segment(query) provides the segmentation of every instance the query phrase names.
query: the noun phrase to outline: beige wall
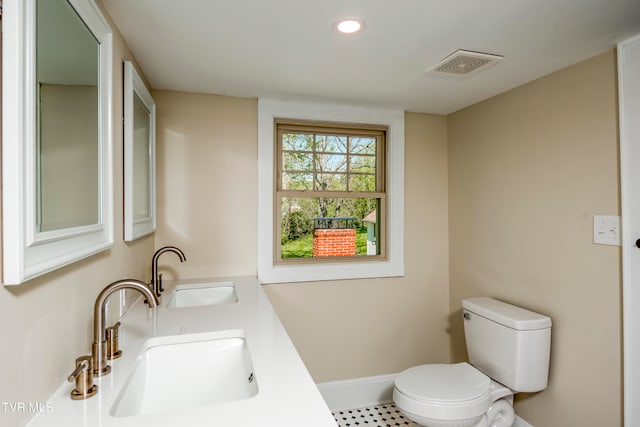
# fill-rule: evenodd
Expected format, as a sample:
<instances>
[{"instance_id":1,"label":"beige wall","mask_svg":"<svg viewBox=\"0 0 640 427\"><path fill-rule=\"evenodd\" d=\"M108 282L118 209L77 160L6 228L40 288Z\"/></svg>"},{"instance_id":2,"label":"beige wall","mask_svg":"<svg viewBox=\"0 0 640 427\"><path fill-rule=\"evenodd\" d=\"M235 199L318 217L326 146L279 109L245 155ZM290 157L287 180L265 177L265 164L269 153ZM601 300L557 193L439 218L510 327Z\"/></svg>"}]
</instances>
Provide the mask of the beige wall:
<instances>
[{"instance_id":1,"label":"beige wall","mask_svg":"<svg viewBox=\"0 0 640 427\"><path fill-rule=\"evenodd\" d=\"M486 294L547 314L553 319L552 356L549 388L542 393L518 399L515 411L535 426L613 426L621 424L620 248L592 244L592 221L595 214L619 215L616 73L614 52L610 51L451 115L448 119L449 165L450 259L451 267L450 304L452 315L452 359L463 360L466 356L459 312L462 298Z\"/></svg>"},{"instance_id":2,"label":"beige wall","mask_svg":"<svg viewBox=\"0 0 640 427\"><path fill-rule=\"evenodd\" d=\"M168 254L161 258L159 271L167 278L188 278L218 276L256 275L257 255L257 100L167 91L153 91L157 112L157 196L158 226L155 235L156 248L166 245L179 246L186 254L187 262L181 264L176 256Z\"/></svg>"},{"instance_id":3,"label":"beige wall","mask_svg":"<svg viewBox=\"0 0 640 427\"><path fill-rule=\"evenodd\" d=\"M75 366L75 357L89 353L92 339L93 305L98 292L110 282L127 277L149 280L150 260L153 250L153 237L148 237L127 245L123 241L122 214L123 210L122 129L122 122L117 118L122 117L122 60L133 59L117 31L114 35L114 94L113 99L114 189L115 243L112 249L30 281L23 285L11 287L0 286L0 334L2 341L0 348L0 402L35 402L46 403L48 398L63 382ZM23 425L32 414L4 412L0 406L0 426L11 427Z\"/></svg>"},{"instance_id":4,"label":"beige wall","mask_svg":"<svg viewBox=\"0 0 640 427\"><path fill-rule=\"evenodd\" d=\"M326 381L395 372L418 363L447 361L449 356L447 328L448 302L448 282L446 121L445 117L417 114L406 114L406 274L405 278L276 285L267 286L266 290L286 328L315 380ZM189 259L185 264L168 256L163 262L168 274L184 277L256 274L257 218L257 100L161 91L154 91L158 114L158 195L159 223L155 245L174 244L184 249Z\"/></svg>"},{"instance_id":5,"label":"beige wall","mask_svg":"<svg viewBox=\"0 0 640 427\"><path fill-rule=\"evenodd\" d=\"M313 377L316 382L321 382L393 373L418 364L448 361L448 250L446 117L407 112L405 121L405 277L399 278L272 285L266 287L267 293Z\"/></svg>"}]
</instances>

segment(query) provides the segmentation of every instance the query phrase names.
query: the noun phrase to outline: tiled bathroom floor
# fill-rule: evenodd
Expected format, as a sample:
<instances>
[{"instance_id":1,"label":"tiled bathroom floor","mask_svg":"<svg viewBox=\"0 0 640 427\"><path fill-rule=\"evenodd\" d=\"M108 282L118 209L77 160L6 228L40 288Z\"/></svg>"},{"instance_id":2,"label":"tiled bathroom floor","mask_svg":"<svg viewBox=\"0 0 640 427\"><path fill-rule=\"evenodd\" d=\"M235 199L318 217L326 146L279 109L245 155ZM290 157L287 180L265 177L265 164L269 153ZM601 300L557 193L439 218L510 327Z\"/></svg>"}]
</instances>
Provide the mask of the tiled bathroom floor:
<instances>
[{"instance_id":1,"label":"tiled bathroom floor","mask_svg":"<svg viewBox=\"0 0 640 427\"><path fill-rule=\"evenodd\" d=\"M333 415L339 427L353 427L357 426L376 427L387 427L404 426L417 427L417 425L402 415L398 410L393 403L386 403L364 408L351 409L333 412Z\"/></svg>"}]
</instances>

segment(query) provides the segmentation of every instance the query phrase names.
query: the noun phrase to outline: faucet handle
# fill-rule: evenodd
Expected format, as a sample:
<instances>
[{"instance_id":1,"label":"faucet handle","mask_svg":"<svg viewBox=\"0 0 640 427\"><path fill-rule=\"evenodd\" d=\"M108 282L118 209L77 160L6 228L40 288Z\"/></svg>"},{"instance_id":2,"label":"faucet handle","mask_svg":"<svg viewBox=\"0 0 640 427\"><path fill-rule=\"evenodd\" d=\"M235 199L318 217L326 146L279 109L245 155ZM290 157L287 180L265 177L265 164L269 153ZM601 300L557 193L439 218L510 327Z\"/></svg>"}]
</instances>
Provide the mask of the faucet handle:
<instances>
[{"instance_id":1,"label":"faucet handle","mask_svg":"<svg viewBox=\"0 0 640 427\"><path fill-rule=\"evenodd\" d=\"M91 397L97 393L98 387L93 384L93 358L91 355L87 355L76 358L76 369L71 373L67 379L70 382L76 381L76 387L71 391L70 396L72 400L82 400Z\"/></svg>"},{"instance_id":2,"label":"faucet handle","mask_svg":"<svg viewBox=\"0 0 640 427\"><path fill-rule=\"evenodd\" d=\"M162 274L161 272L158 276L158 287L159 293L160 293L164 292L164 288L162 282Z\"/></svg>"},{"instance_id":3,"label":"faucet handle","mask_svg":"<svg viewBox=\"0 0 640 427\"><path fill-rule=\"evenodd\" d=\"M122 355L122 351L118 347L118 330L121 324L119 321L114 325L106 328L107 354L107 359L112 360L120 358Z\"/></svg>"}]
</instances>

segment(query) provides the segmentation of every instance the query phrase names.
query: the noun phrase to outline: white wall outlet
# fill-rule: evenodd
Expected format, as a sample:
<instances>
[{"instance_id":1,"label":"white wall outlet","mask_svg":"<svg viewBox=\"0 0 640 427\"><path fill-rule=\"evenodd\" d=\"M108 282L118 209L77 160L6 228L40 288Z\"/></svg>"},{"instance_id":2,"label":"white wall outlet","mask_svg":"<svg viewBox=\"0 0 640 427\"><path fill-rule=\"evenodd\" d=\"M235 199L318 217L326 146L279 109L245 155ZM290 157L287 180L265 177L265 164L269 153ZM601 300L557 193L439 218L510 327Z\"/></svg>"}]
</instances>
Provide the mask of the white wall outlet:
<instances>
[{"instance_id":1,"label":"white wall outlet","mask_svg":"<svg viewBox=\"0 0 640 427\"><path fill-rule=\"evenodd\" d=\"M593 243L598 244L619 246L621 245L620 234L620 216L602 215L594 215L593 228Z\"/></svg>"}]
</instances>

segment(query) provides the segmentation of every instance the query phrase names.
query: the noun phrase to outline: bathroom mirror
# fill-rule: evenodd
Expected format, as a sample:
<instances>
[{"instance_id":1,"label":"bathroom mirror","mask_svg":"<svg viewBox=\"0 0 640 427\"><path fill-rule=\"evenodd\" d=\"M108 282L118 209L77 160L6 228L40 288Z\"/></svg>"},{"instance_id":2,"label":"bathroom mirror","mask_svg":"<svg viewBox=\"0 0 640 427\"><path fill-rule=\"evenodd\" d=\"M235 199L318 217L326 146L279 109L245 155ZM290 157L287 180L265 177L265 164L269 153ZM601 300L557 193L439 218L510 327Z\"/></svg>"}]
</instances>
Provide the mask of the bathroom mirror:
<instances>
[{"instance_id":1,"label":"bathroom mirror","mask_svg":"<svg viewBox=\"0 0 640 427\"><path fill-rule=\"evenodd\" d=\"M124 213L124 235L125 241L131 241L154 232L156 227L155 198L155 103L144 83L131 62L125 60L124 67Z\"/></svg>"},{"instance_id":2,"label":"bathroom mirror","mask_svg":"<svg viewBox=\"0 0 640 427\"><path fill-rule=\"evenodd\" d=\"M112 136L112 30L93 0L24 0L3 2L3 83L2 106L3 121L2 138L3 198L3 284L15 285L106 249L113 245Z\"/></svg>"}]
</instances>

